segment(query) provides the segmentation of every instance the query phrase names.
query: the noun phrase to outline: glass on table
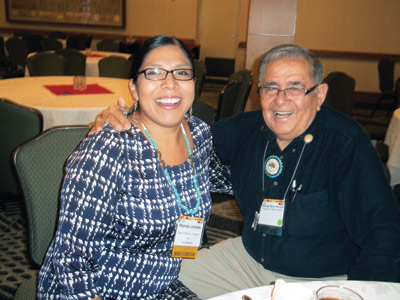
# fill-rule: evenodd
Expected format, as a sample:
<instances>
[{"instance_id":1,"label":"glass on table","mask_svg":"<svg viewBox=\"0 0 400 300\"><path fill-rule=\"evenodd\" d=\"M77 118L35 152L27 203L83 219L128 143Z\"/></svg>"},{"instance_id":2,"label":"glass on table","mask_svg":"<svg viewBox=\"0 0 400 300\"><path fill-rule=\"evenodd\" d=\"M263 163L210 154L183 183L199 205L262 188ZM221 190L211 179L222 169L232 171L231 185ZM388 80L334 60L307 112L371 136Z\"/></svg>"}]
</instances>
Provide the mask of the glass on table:
<instances>
[{"instance_id":1,"label":"glass on table","mask_svg":"<svg viewBox=\"0 0 400 300\"><path fill-rule=\"evenodd\" d=\"M360 295L356 292L346 287L338 285L329 285L321 287L317 290L316 295L316 300L363 300L362 296Z\"/></svg>"},{"instance_id":2,"label":"glass on table","mask_svg":"<svg viewBox=\"0 0 400 300\"><path fill-rule=\"evenodd\" d=\"M74 76L73 79L73 89L78 91L82 91L86 89L86 77L84 76Z\"/></svg>"}]
</instances>

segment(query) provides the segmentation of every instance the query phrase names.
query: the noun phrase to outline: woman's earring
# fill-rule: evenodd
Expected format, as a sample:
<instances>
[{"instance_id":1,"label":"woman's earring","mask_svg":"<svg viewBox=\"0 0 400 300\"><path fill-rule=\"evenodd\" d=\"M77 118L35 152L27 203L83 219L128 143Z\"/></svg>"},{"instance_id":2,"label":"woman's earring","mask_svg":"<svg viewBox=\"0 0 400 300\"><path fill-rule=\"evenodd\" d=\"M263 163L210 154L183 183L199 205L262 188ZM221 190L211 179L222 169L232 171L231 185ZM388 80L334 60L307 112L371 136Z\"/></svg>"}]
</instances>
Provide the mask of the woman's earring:
<instances>
[{"instance_id":1,"label":"woman's earring","mask_svg":"<svg viewBox=\"0 0 400 300\"><path fill-rule=\"evenodd\" d=\"M133 112L132 121L135 123L139 122L138 121L138 119L136 117L136 113L138 109L138 105L139 101L138 99L133 100L135 101L134 103Z\"/></svg>"}]
</instances>

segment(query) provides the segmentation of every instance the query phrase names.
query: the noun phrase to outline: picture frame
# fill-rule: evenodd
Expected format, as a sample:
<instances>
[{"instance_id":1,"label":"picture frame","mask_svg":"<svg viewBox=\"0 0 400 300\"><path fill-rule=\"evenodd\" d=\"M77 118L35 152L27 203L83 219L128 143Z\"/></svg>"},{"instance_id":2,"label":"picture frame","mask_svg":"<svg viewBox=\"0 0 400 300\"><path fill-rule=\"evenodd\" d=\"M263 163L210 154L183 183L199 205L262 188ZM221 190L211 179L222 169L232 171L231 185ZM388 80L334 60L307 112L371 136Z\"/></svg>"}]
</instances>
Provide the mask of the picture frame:
<instances>
[{"instance_id":1,"label":"picture frame","mask_svg":"<svg viewBox=\"0 0 400 300\"><path fill-rule=\"evenodd\" d=\"M5 0L6 10L6 14L7 22L53 24L65 25L88 26L125 28L125 0L36 0Z\"/></svg>"}]
</instances>

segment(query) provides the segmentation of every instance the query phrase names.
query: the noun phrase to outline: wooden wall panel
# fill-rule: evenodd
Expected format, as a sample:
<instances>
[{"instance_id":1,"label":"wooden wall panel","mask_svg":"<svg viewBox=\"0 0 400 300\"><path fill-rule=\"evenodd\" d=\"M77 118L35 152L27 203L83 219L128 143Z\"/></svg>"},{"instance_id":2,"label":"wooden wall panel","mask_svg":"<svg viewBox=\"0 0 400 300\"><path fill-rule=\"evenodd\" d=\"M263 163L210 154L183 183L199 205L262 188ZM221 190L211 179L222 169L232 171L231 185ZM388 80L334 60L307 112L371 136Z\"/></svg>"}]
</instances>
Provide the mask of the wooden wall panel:
<instances>
[{"instance_id":1,"label":"wooden wall panel","mask_svg":"<svg viewBox=\"0 0 400 300\"><path fill-rule=\"evenodd\" d=\"M258 64L260 56L273 47L285 43L293 43L295 31L297 8L297 0L251 0L250 5L247 43L246 62L246 68L252 70L253 74L253 87L246 105L246 110L260 109L259 96L257 92L258 76Z\"/></svg>"}]
</instances>

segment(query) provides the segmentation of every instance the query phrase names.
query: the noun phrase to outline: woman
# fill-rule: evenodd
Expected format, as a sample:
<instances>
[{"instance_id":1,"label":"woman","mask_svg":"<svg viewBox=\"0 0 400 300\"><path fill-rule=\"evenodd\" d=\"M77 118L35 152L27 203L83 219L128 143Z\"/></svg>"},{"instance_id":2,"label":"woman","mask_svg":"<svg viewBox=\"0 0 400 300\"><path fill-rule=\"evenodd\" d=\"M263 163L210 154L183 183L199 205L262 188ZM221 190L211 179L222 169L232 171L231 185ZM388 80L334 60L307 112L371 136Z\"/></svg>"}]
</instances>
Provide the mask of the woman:
<instances>
[{"instance_id":1,"label":"woman","mask_svg":"<svg viewBox=\"0 0 400 300\"><path fill-rule=\"evenodd\" d=\"M119 132L107 124L102 131L93 134L86 138L68 160L66 167L66 174L61 193L61 208L56 235L49 249L39 275L38 299L200 299L178 280L178 275L183 253L195 256L204 222L209 216L211 207L208 170L211 148L211 136L207 125L195 117L191 123L185 114L191 107L194 97L193 61L189 52L178 39L168 36L157 36L146 41L136 55L133 63L129 87L135 102L133 110L129 117L133 125L131 129ZM186 246L185 234L194 237ZM196 231L186 231L188 227L196 227Z\"/></svg>"}]
</instances>

